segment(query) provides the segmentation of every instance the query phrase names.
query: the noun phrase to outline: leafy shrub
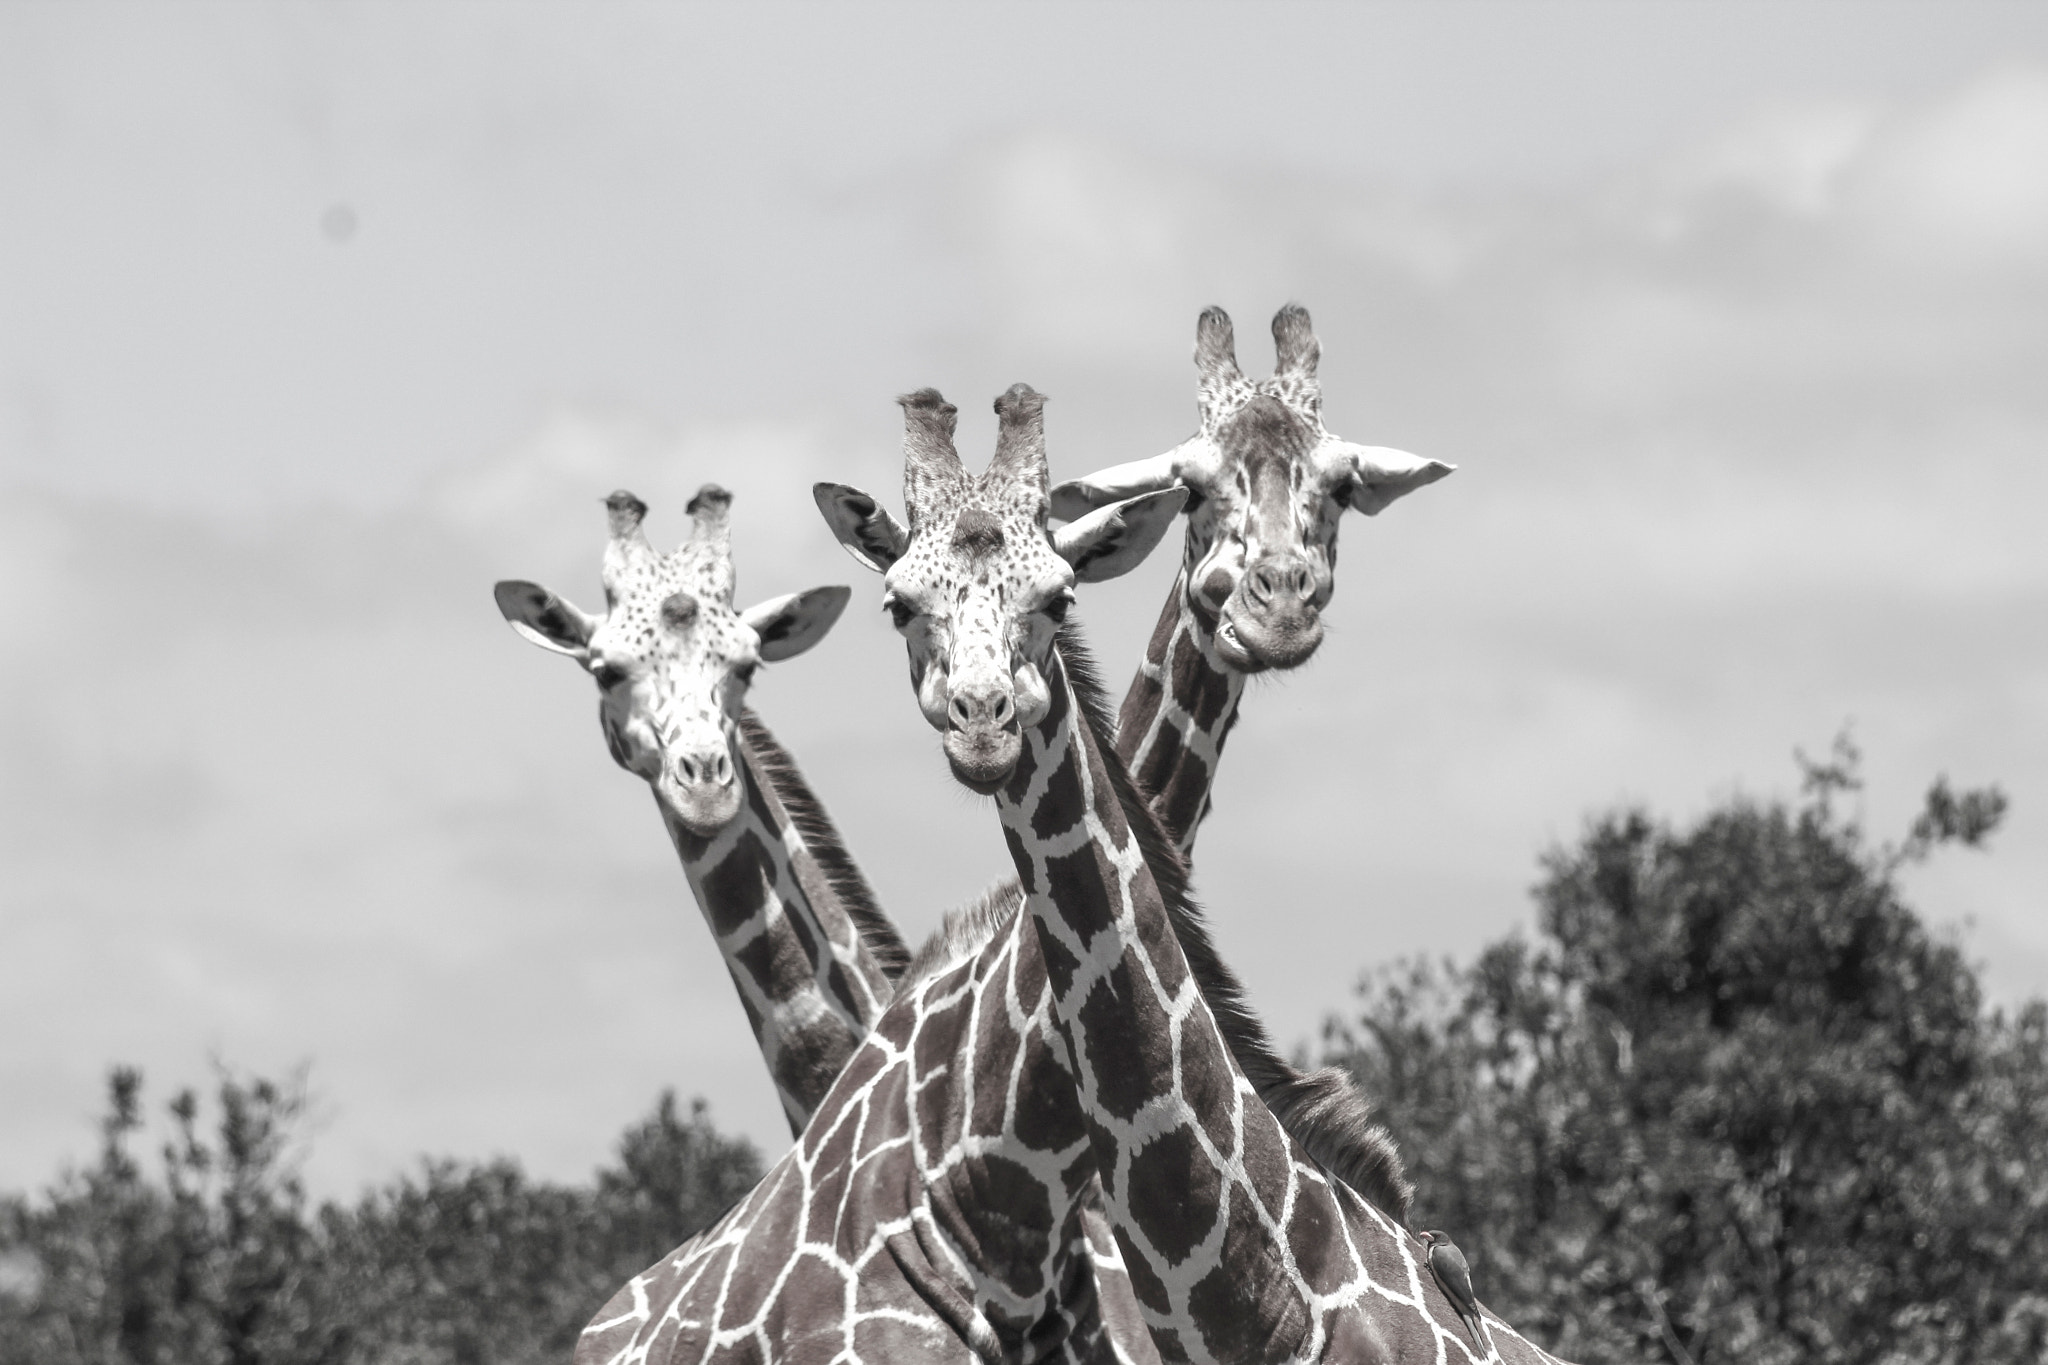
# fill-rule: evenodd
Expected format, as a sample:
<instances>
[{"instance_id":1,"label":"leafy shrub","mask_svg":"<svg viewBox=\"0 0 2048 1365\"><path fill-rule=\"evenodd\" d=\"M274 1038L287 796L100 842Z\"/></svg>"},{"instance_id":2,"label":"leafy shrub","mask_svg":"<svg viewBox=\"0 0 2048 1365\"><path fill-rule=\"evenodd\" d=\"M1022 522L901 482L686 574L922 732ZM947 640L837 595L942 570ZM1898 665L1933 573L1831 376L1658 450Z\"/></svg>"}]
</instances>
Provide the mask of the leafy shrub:
<instances>
[{"instance_id":1,"label":"leafy shrub","mask_svg":"<svg viewBox=\"0 0 2048 1365\"><path fill-rule=\"evenodd\" d=\"M1326 1028L1329 1056L1355 1072L1398 1139L1418 1188L1417 1219L1447 1229L1473 1260L1482 1297L1566 1356L1624 1362L2015 1362L2048 1360L2048 1144L2048 1013L2038 1001L2014 1015L1985 1010L1974 973L1955 945L1931 937L1897 890L1896 869L1943 843L1981 844L2005 808L1995 789L1958 795L1938 781L1906 839L1877 847L1836 806L1857 784L1855 751L1841 739L1829 763L1804 762L1807 794L1797 806L1731 801L1682 831L1633 809L1594 820L1576 847L1551 852L1536 892L1540 936L1497 943L1469 967L1411 962L1367 979L1352 1017Z\"/></svg>"}]
</instances>

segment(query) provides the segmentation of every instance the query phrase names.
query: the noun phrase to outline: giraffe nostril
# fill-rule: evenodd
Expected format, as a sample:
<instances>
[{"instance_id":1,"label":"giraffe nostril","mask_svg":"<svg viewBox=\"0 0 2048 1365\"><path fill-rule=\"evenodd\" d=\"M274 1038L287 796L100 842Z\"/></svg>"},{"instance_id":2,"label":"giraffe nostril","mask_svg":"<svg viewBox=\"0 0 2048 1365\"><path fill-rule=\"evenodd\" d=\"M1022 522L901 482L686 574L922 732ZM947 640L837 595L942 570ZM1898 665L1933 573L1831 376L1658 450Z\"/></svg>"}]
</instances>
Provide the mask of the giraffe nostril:
<instances>
[{"instance_id":1,"label":"giraffe nostril","mask_svg":"<svg viewBox=\"0 0 2048 1365\"><path fill-rule=\"evenodd\" d=\"M1008 689L997 686L971 686L952 696L948 706L948 716L953 730L973 730L987 727L1006 728L1015 714L1015 703Z\"/></svg>"},{"instance_id":2,"label":"giraffe nostril","mask_svg":"<svg viewBox=\"0 0 2048 1365\"><path fill-rule=\"evenodd\" d=\"M1245 575L1245 593L1251 604L1262 610L1274 607L1277 599L1308 600L1314 592L1313 571L1306 562L1290 556L1275 562L1271 560L1250 566Z\"/></svg>"},{"instance_id":3,"label":"giraffe nostril","mask_svg":"<svg viewBox=\"0 0 2048 1365\"><path fill-rule=\"evenodd\" d=\"M733 779L733 770L729 756L722 753L715 758L715 775L717 784L721 786L727 786L731 784Z\"/></svg>"},{"instance_id":4,"label":"giraffe nostril","mask_svg":"<svg viewBox=\"0 0 2048 1365\"><path fill-rule=\"evenodd\" d=\"M680 779L686 783L695 783L698 779L697 767L693 759L688 755L679 755L676 761L676 766Z\"/></svg>"}]
</instances>

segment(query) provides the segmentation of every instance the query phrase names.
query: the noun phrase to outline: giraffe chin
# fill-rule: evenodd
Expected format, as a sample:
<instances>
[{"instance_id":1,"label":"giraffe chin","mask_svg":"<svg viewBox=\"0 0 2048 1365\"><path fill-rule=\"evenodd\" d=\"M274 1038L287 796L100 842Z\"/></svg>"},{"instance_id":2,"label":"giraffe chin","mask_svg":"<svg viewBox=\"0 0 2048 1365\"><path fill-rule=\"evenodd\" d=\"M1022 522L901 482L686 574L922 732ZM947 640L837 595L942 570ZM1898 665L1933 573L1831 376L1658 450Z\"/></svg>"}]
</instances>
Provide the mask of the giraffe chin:
<instances>
[{"instance_id":1,"label":"giraffe chin","mask_svg":"<svg viewBox=\"0 0 2048 1365\"><path fill-rule=\"evenodd\" d=\"M714 784L709 783L681 784L665 781L657 784L657 794L661 802L687 831L700 838L709 838L715 835L736 817L742 801L738 783Z\"/></svg>"},{"instance_id":2,"label":"giraffe chin","mask_svg":"<svg viewBox=\"0 0 2048 1365\"><path fill-rule=\"evenodd\" d=\"M953 776L965 786L981 795L993 795L1011 775L1021 755L1021 732L1012 726L1001 728L952 729L945 735L944 748Z\"/></svg>"}]
</instances>

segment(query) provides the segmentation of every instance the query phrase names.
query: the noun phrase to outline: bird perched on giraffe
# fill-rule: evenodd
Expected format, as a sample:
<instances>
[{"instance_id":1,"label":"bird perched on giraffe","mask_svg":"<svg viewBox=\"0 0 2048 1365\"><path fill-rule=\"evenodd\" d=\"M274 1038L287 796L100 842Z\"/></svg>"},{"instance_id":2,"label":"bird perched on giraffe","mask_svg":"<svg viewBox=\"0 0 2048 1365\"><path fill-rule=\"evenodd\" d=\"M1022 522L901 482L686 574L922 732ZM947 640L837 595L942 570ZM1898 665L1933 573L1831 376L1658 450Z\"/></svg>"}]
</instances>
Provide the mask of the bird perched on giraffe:
<instances>
[{"instance_id":1,"label":"bird perched on giraffe","mask_svg":"<svg viewBox=\"0 0 2048 1365\"><path fill-rule=\"evenodd\" d=\"M1457 1246L1441 1230L1427 1230L1419 1234L1425 1246L1425 1262L1473 1336L1475 1346L1484 1353L1490 1349L1482 1331L1476 1298L1473 1290L1468 1262Z\"/></svg>"}]
</instances>

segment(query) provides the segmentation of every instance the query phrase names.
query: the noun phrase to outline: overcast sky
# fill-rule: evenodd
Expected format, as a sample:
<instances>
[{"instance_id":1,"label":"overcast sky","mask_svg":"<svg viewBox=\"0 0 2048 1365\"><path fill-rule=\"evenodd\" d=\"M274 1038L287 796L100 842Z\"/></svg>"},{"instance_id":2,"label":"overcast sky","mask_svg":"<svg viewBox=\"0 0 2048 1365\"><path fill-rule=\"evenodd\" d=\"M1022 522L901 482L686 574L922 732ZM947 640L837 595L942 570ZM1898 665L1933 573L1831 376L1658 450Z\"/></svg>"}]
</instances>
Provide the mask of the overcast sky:
<instances>
[{"instance_id":1,"label":"overcast sky","mask_svg":"<svg viewBox=\"0 0 2048 1365\"><path fill-rule=\"evenodd\" d=\"M495 578L528 576L593 605L606 491L637 490L665 547L700 482L733 488L741 599L851 581L855 606L815 652L764 671L754 702L804 766L910 934L1006 869L993 811L955 786L910 694L874 581L833 545L805 491L824 477L898 496L901 391L936 384L958 403L970 460L993 449L992 396L1019 379L1045 390L1055 477L1164 450L1193 429L1192 327L1206 303L1231 310L1247 370L1271 367L1267 319L1292 298L1316 318L1332 430L1456 462L1460 472L1371 521L1347 517L1329 639L1309 669L1250 689L1197 864L1222 945L1283 1040L1307 1040L1364 968L1416 952L1463 956L1527 923L1539 853L1623 801L1686 819L1734 793L1779 796L1846 721L1866 752L1870 827L1900 832L1933 775L2005 785L2015 805L1991 855L1950 854L1908 878L1917 905L1961 938L1999 1002L2048 988L2048 9L2035 5L1599 4L913 6L0 5L0 584L0 1189L33 1186L89 1151L107 1065L142 1064L155 1094L208 1078L209 1057L273 1074L308 1061L323 1120L308 1173L333 1194L397 1173L423 1152L517 1155L543 1175L581 1179L664 1085L711 1098L717 1119L779 1150L787 1138L734 996L641 783L611 765L581 671L514 638L490 602ZM1168 555L1082 601L1111 675L1127 677L1173 572Z\"/></svg>"}]
</instances>

